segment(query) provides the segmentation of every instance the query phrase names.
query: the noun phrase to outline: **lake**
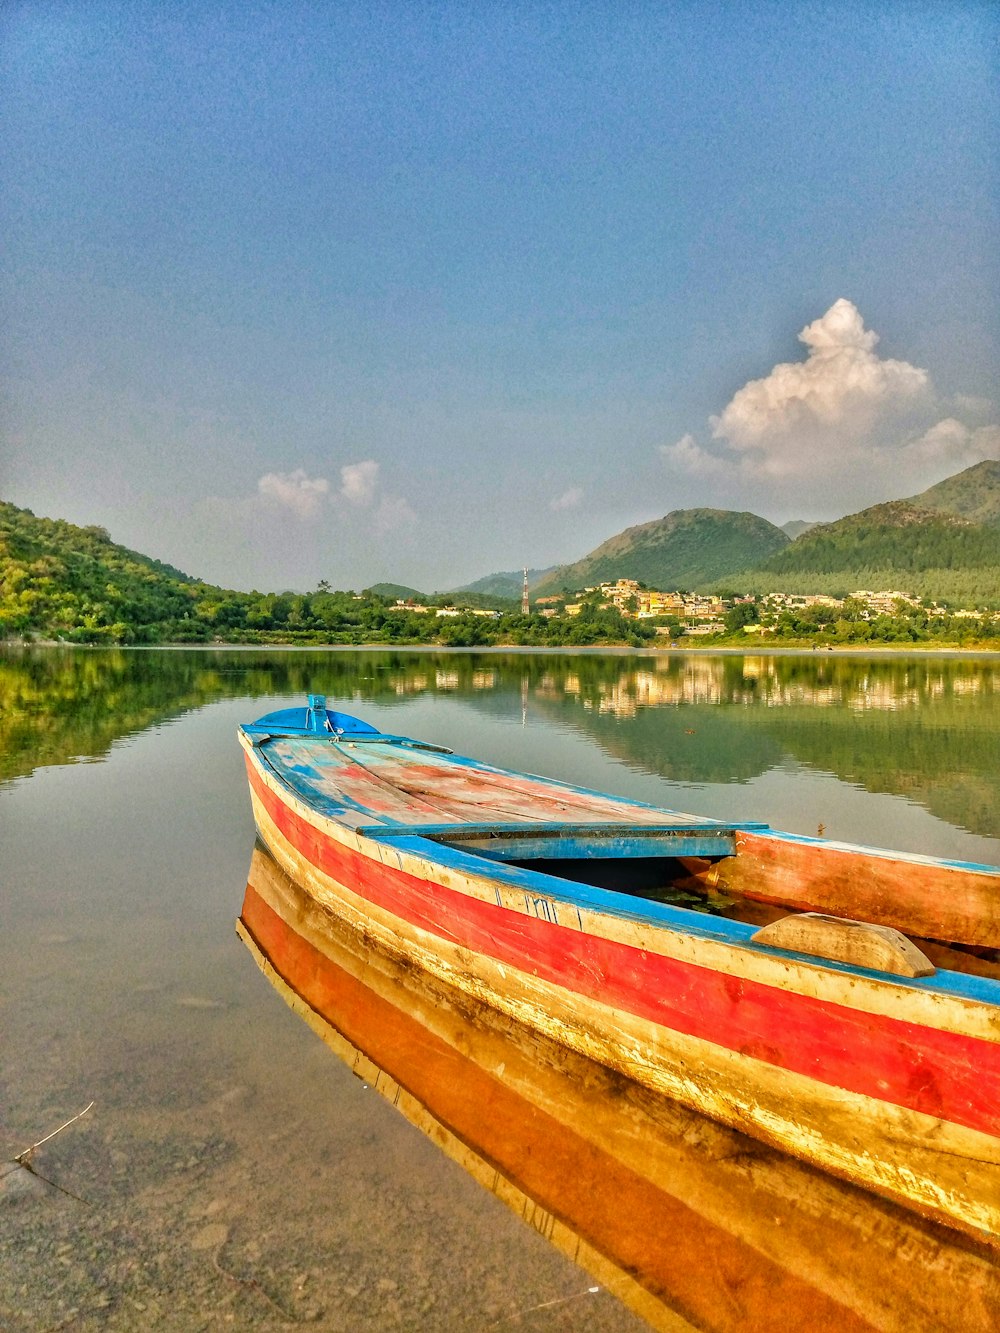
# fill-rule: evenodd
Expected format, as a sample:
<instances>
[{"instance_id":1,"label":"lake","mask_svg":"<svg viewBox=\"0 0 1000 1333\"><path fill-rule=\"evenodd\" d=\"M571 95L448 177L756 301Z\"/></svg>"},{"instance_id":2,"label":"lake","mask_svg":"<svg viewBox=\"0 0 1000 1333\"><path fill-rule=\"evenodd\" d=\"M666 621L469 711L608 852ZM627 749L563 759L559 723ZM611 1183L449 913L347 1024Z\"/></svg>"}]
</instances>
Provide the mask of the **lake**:
<instances>
[{"instance_id":1,"label":"lake","mask_svg":"<svg viewBox=\"0 0 1000 1333\"><path fill-rule=\"evenodd\" d=\"M787 1294L779 1326L794 1330L836 1317L842 1327L987 1329L996 1326L997 1263L968 1242L821 1178L668 1107L634 1107L649 1141L662 1135L662 1165L652 1181L596 1130L612 1095L606 1088L582 1104L531 1070L531 1052L519 1051L525 1079L500 1122L467 1123L450 1146L392 1091L423 1079L425 1108L450 1088L429 1070L358 1064L359 1078L281 1001L234 932L248 876L259 863L236 725L315 693L389 731L415 735L488 761L686 811L950 857L1000 863L1000 660L975 657L386 651L382 650L33 650L0 653L0 809L3 928L0 940L4 1091L0 1111L0 1325L14 1330L279 1328L602 1329L752 1327L754 1281ZM660 1294L645 1306L625 1278L662 1245L664 1225L687 1237L647 1280ZM530 1138L543 1104L561 1171L538 1177L539 1140ZM598 1186L626 1171L653 1224ZM92 1102L94 1109L36 1151L33 1176L11 1160ZM890 1300L917 1264L935 1275L905 1307ZM477 1036L455 1038L472 1061L460 1077L473 1086Z\"/></svg>"}]
</instances>

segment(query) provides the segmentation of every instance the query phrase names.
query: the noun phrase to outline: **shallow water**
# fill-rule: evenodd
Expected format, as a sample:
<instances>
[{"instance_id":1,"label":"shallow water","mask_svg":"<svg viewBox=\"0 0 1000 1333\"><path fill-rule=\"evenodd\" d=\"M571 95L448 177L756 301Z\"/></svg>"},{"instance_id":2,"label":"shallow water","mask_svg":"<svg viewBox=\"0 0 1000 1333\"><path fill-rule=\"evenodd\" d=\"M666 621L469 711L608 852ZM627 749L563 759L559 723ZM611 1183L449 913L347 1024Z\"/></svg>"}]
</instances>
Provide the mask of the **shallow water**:
<instances>
[{"instance_id":1,"label":"shallow water","mask_svg":"<svg viewBox=\"0 0 1000 1333\"><path fill-rule=\"evenodd\" d=\"M36 1153L35 1168L79 1200L14 1167L0 1181L0 1325L14 1329L283 1327L298 1321L325 1328L642 1328L642 1322L499 1203L334 1057L269 988L234 934L254 837L235 725L316 691L386 730L420 736L492 762L719 818L761 819L791 830L1000 863L1000 664L990 659L476 654L430 652L38 651L0 655L0 811L3 920L0 955L3 1050L0 1157L10 1159L94 1099L95 1109Z\"/></svg>"}]
</instances>

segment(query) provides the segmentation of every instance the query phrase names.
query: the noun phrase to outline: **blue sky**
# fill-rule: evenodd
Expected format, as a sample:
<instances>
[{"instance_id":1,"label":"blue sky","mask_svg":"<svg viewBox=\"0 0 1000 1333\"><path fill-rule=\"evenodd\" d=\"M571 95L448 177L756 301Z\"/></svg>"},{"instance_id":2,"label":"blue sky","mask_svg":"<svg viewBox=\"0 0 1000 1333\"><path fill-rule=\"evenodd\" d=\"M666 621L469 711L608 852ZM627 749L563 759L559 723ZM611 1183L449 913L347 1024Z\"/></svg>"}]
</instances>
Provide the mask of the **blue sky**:
<instances>
[{"instance_id":1,"label":"blue sky","mask_svg":"<svg viewBox=\"0 0 1000 1333\"><path fill-rule=\"evenodd\" d=\"M997 15L980 3L623 3L113 4L9 3L0 17L3 446L0 495L44 515L106 525L114 538L209 580L243 588L361 587L382 578L443 589L498 569L575 559L621 528L691 505L752 510L774 520L829 518L914 491L1000 450Z\"/></svg>"}]
</instances>

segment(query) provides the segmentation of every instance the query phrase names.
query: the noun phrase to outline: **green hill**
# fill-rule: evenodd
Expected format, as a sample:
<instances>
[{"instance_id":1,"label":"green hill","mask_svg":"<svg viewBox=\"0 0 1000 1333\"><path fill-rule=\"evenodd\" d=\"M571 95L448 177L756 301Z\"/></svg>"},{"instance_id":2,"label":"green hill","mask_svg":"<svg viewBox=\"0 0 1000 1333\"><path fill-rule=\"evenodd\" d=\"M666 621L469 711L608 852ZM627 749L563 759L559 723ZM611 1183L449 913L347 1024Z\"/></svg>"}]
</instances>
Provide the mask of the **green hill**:
<instances>
[{"instance_id":1,"label":"green hill","mask_svg":"<svg viewBox=\"0 0 1000 1333\"><path fill-rule=\"evenodd\" d=\"M269 593L232 591L198 581L173 567L112 542L106 530L37 517L30 511L0 500L0 639L95 644L209 643L213 642L420 643L441 640L456 644L485 642L488 622L472 615L442 624L437 618L395 606L397 598L412 595L439 605L452 595L434 594L427 598L404 585L381 584L359 596L351 591L334 591L324 581L314 593ZM506 610L501 600L466 594L461 599L462 606Z\"/></svg>"},{"instance_id":2,"label":"green hill","mask_svg":"<svg viewBox=\"0 0 1000 1333\"><path fill-rule=\"evenodd\" d=\"M558 567L534 589L534 595L560 592L563 588L576 589L620 578L631 578L661 589L690 588L723 579L733 572L754 567L789 544L789 537L770 522L750 513L701 508L673 511L662 518L624 530L575 563Z\"/></svg>"},{"instance_id":3,"label":"green hill","mask_svg":"<svg viewBox=\"0 0 1000 1333\"><path fill-rule=\"evenodd\" d=\"M185 623L192 619L201 584L178 569L113 543L105 529L94 526L81 528L64 521L44 518L0 501L0 636L39 633L71 639L144 639L143 630L154 626L182 636Z\"/></svg>"},{"instance_id":4,"label":"green hill","mask_svg":"<svg viewBox=\"0 0 1000 1333\"><path fill-rule=\"evenodd\" d=\"M793 541L818 525L815 521L799 520L792 520L781 525L781 530Z\"/></svg>"},{"instance_id":5,"label":"green hill","mask_svg":"<svg viewBox=\"0 0 1000 1333\"><path fill-rule=\"evenodd\" d=\"M425 600L426 595L418 590L408 586L385 582L380 582L362 590L367 594L388 599L421 602Z\"/></svg>"},{"instance_id":6,"label":"green hill","mask_svg":"<svg viewBox=\"0 0 1000 1333\"><path fill-rule=\"evenodd\" d=\"M996 605L1000 599L1000 527L991 527L942 510L929 510L903 500L877 505L832 523L818 525L762 564L751 576L734 579L734 585L758 590L831 592L843 594L861 588L892 588L922 596L972 604Z\"/></svg>"},{"instance_id":7,"label":"green hill","mask_svg":"<svg viewBox=\"0 0 1000 1333\"><path fill-rule=\"evenodd\" d=\"M909 499L909 503L925 510L936 511L957 515L973 522L1000 528L1000 460L984 460Z\"/></svg>"}]
</instances>

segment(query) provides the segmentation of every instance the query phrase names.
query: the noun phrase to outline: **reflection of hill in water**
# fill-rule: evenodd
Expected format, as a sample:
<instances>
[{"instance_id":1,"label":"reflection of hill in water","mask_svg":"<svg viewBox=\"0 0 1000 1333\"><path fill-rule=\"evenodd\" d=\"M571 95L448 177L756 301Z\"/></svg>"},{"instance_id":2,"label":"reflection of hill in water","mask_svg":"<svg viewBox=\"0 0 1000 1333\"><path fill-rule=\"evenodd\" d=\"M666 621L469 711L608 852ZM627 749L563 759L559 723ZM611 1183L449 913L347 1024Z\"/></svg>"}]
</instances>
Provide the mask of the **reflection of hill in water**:
<instances>
[{"instance_id":1,"label":"reflection of hill in water","mask_svg":"<svg viewBox=\"0 0 1000 1333\"><path fill-rule=\"evenodd\" d=\"M869 790L907 797L954 825L995 837L1000 788L995 757L1000 747L1000 664L980 659L836 657L818 654L785 657L474 654L380 650L345 652L208 651L24 651L0 656L0 779L22 775L41 765L105 754L114 740L222 699L299 696L318 690L363 714L366 702L388 708L424 694L446 694L484 714L508 720L524 705L596 740L603 749L624 762L686 784L742 782L764 773L788 757Z\"/></svg>"}]
</instances>

